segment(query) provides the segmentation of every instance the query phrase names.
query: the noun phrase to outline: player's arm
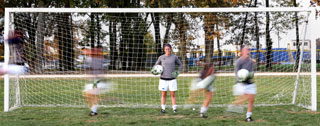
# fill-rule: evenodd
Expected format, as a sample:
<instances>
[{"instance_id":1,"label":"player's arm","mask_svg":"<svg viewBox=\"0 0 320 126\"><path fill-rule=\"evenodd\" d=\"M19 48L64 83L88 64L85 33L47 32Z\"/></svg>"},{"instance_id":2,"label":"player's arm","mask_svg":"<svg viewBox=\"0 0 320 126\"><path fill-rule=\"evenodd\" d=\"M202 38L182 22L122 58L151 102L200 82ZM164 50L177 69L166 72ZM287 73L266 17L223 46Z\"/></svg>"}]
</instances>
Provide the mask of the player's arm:
<instances>
[{"instance_id":1,"label":"player's arm","mask_svg":"<svg viewBox=\"0 0 320 126\"><path fill-rule=\"evenodd\" d=\"M237 73L241 68L240 66L240 62L239 61L241 60L238 59L235 64L234 70L236 77L237 78L238 78Z\"/></svg>"},{"instance_id":2,"label":"player's arm","mask_svg":"<svg viewBox=\"0 0 320 126\"><path fill-rule=\"evenodd\" d=\"M180 71L181 73L182 68L182 64L179 58L176 56L175 60L175 64L179 65L178 66L178 71L176 71L172 72L172 76L175 78L178 77L179 73Z\"/></svg>"},{"instance_id":3,"label":"player's arm","mask_svg":"<svg viewBox=\"0 0 320 126\"><path fill-rule=\"evenodd\" d=\"M161 57L160 59L161 55L160 58L159 56L155 64L156 65L161 65L161 59L160 61ZM153 75L157 75L158 73L152 69L151 72Z\"/></svg>"},{"instance_id":4,"label":"player's arm","mask_svg":"<svg viewBox=\"0 0 320 126\"><path fill-rule=\"evenodd\" d=\"M178 72L181 72L182 68L182 64L180 59L176 56L176 57L175 61L178 66Z\"/></svg>"},{"instance_id":5,"label":"player's arm","mask_svg":"<svg viewBox=\"0 0 320 126\"><path fill-rule=\"evenodd\" d=\"M161 65L161 59L160 61L161 57L160 59L161 55L160 58L159 56L155 64L156 65Z\"/></svg>"}]
</instances>

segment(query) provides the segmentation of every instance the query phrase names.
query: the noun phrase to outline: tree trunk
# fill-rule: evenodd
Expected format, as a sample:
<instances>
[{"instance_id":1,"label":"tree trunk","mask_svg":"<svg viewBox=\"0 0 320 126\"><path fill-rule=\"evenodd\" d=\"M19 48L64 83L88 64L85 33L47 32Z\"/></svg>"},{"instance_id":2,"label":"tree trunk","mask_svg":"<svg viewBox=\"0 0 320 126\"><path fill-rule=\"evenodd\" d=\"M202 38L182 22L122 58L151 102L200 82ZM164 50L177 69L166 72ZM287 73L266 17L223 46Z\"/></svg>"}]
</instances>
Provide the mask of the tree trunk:
<instances>
[{"instance_id":1,"label":"tree trunk","mask_svg":"<svg viewBox=\"0 0 320 126\"><path fill-rule=\"evenodd\" d=\"M187 70L188 66L188 62L186 54L187 53L186 50L186 35L185 20L182 13L180 14L179 15L179 16L181 20L179 23L180 23L179 26L180 42L180 47L179 51L181 58L183 69L182 67L182 72L187 72L188 68Z\"/></svg>"},{"instance_id":2,"label":"tree trunk","mask_svg":"<svg viewBox=\"0 0 320 126\"><path fill-rule=\"evenodd\" d=\"M260 46L259 35L259 31L258 16L258 12L255 12L254 20L255 24L255 30L256 46L257 55L256 60L256 68L257 72L259 70L260 62ZM259 0L255 0L255 7L257 7L257 1Z\"/></svg>"},{"instance_id":3,"label":"tree trunk","mask_svg":"<svg viewBox=\"0 0 320 126\"><path fill-rule=\"evenodd\" d=\"M108 22L110 23L109 29L110 35L110 58L111 62L110 65L110 69L114 70L115 68L116 70L117 63L116 65L117 61L116 63L118 56L118 52L116 42L117 33L116 32L116 21L112 19Z\"/></svg>"},{"instance_id":4,"label":"tree trunk","mask_svg":"<svg viewBox=\"0 0 320 126\"><path fill-rule=\"evenodd\" d=\"M169 13L167 16L167 21L169 22L167 22L165 34L164 39L164 43L169 43L169 34L170 30L173 20L173 13Z\"/></svg>"},{"instance_id":5,"label":"tree trunk","mask_svg":"<svg viewBox=\"0 0 320 126\"><path fill-rule=\"evenodd\" d=\"M155 36L156 52L156 57L158 57L162 55L163 51L161 47L161 43L160 30L160 20L159 13L155 13L151 14L154 25L153 24L154 28ZM156 3L154 5L155 8L158 8L158 3L156 0Z\"/></svg>"},{"instance_id":6,"label":"tree trunk","mask_svg":"<svg viewBox=\"0 0 320 126\"><path fill-rule=\"evenodd\" d=\"M270 24L270 17L269 12L266 12L266 42L267 52L266 56L267 54L266 58L267 62L266 60L267 63L266 68L272 69L272 42L270 36L270 28L269 30ZM269 0L267 0L266 3L267 7L269 7Z\"/></svg>"},{"instance_id":7,"label":"tree trunk","mask_svg":"<svg viewBox=\"0 0 320 126\"><path fill-rule=\"evenodd\" d=\"M65 46L63 51L64 59L64 65L66 70L74 70L74 51L73 49L74 45L73 41L73 37L72 32L73 34L72 23L72 17L70 13L64 13L64 21L67 25L63 28L65 28L64 32L65 30L64 36L65 34L64 40L65 40L63 45Z\"/></svg>"},{"instance_id":8,"label":"tree trunk","mask_svg":"<svg viewBox=\"0 0 320 126\"><path fill-rule=\"evenodd\" d=\"M296 51L297 49L296 54L296 60L295 64L294 71L297 71L298 69L300 58L300 52L301 54L300 48L301 44L302 46L304 45L300 43L299 36L299 29L298 16L298 12L295 12L295 18L296 34ZM296 0L294 0L294 6L297 7Z\"/></svg>"},{"instance_id":9,"label":"tree trunk","mask_svg":"<svg viewBox=\"0 0 320 126\"><path fill-rule=\"evenodd\" d=\"M101 27L100 23L100 19L99 14L95 14L96 18L96 26L97 32L96 30L97 40L97 46L98 48L102 48L102 46L100 40L101 42L100 37Z\"/></svg>"},{"instance_id":10,"label":"tree trunk","mask_svg":"<svg viewBox=\"0 0 320 126\"><path fill-rule=\"evenodd\" d=\"M220 46L220 33L218 33L217 36L217 43L218 51L218 55L219 69L218 67L219 71L221 69L222 61L222 52ZM218 32L219 30L219 25L216 25L216 28ZM219 23L219 20L218 21Z\"/></svg>"},{"instance_id":11,"label":"tree trunk","mask_svg":"<svg viewBox=\"0 0 320 126\"><path fill-rule=\"evenodd\" d=\"M74 70L74 52L73 48L74 46L72 36L72 28L71 14L67 13L64 13L58 16L58 20L59 20L65 23L63 24L59 23L58 26L58 35L59 60L59 69L63 71L72 70Z\"/></svg>"},{"instance_id":12,"label":"tree trunk","mask_svg":"<svg viewBox=\"0 0 320 126\"><path fill-rule=\"evenodd\" d=\"M90 43L90 47L93 48L95 47L95 17L93 13L91 13L90 16L90 22L89 31Z\"/></svg>"},{"instance_id":13,"label":"tree trunk","mask_svg":"<svg viewBox=\"0 0 320 126\"><path fill-rule=\"evenodd\" d=\"M33 61L36 61L36 53L37 55L35 43L36 33L36 28L37 24L36 20L36 16L28 14L26 23L28 23L32 25L29 27L27 27L27 29L29 36L27 41L29 42L24 44L25 47L30 47L28 48L24 48L23 53L25 57L26 61L30 67L30 72L32 73L36 72L36 63Z\"/></svg>"},{"instance_id":14,"label":"tree trunk","mask_svg":"<svg viewBox=\"0 0 320 126\"><path fill-rule=\"evenodd\" d=\"M208 63L212 63L213 61L214 44L213 37L212 39L214 28L214 24L209 23L211 22L211 21L208 16L207 14L204 19L205 19L204 32L205 30L205 61L203 62Z\"/></svg>"},{"instance_id":15,"label":"tree trunk","mask_svg":"<svg viewBox=\"0 0 320 126\"><path fill-rule=\"evenodd\" d=\"M45 18L44 20L45 16L44 13L39 13L38 17L37 30L36 35L37 35L36 39L35 43L36 41L36 49L37 55L36 53L35 57L36 67L37 65L36 70L37 72L42 73L44 64L44 59L45 59L43 54L44 40L45 24L44 26L45 22Z\"/></svg>"},{"instance_id":16,"label":"tree trunk","mask_svg":"<svg viewBox=\"0 0 320 126\"><path fill-rule=\"evenodd\" d=\"M243 28L242 35L240 43L240 48L244 43L244 42L246 31L246 27L248 16L248 12L246 12L244 22ZM251 0L249 4L249 7L251 7L252 0Z\"/></svg>"}]
</instances>

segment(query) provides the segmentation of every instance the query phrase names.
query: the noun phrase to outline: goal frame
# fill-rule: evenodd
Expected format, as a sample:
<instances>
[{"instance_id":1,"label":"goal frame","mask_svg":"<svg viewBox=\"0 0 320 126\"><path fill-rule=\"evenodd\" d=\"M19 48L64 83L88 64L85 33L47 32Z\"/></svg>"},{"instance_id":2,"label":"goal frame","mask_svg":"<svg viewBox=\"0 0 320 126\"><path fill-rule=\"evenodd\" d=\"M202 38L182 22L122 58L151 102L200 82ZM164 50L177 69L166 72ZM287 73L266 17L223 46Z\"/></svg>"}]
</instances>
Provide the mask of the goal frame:
<instances>
[{"instance_id":1,"label":"goal frame","mask_svg":"<svg viewBox=\"0 0 320 126\"><path fill-rule=\"evenodd\" d=\"M320 8L308 7L310 8L300 7L276 7L274 8L5 8L4 31L4 57L5 55L4 62L4 67L8 67L9 60L10 54L8 40L9 35L10 19L10 13L17 12L44 12L65 13L70 12L97 13L135 13L144 12L157 13L180 12L238 12L276 12L280 11L285 12L309 12L312 14L309 18L310 23L315 20L316 9ZM316 76L317 78L316 67L316 46L311 46L311 92L312 90L311 97L311 111L317 111L317 83ZM9 84L10 86L9 80L9 76L7 73L4 77L4 112L9 112ZM316 38L313 34L311 42L311 45L316 45Z\"/></svg>"}]
</instances>

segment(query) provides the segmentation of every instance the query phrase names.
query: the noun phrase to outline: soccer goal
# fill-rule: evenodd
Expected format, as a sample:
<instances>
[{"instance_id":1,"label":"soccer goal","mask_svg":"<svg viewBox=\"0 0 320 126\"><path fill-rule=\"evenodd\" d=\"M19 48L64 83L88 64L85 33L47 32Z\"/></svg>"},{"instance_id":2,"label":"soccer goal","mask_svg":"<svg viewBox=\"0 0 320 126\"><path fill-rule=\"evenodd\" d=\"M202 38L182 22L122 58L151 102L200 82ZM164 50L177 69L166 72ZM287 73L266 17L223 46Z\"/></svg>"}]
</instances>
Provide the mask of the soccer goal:
<instances>
[{"instance_id":1,"label":"soccer goal","mask_svg":"<svg viewBox=\"0 0 320 126\"><path fill-rule=\"evenodd\" d=\"M159 107L161 94L158 89L159 77L151 74L151 69L159 56L163 54L163 44L170 43L173 48L173 53L181 60L183 68L177 79L178 87L176 94L178 107L183 107L191 105L200 105L203 97L201 93L195 98L195 102L189 103L190 87L192 80L198 77L198 73L205 63L211 62L215 64L216 78L214 84L215 94L211 103L211 107L226 106L234 100L232 93L232 87L236 82L234 70L234 63L238 56L240 45L248 45L251 49L251 57L255 62L255 75L254 80L257 85L258 91L255 102L255 106L282 105L296 105L317 111L316 86L316 41L315 30L320 24L316 24L314 8L5 8L5 15L5 68L9 64L15 64L17 57L21 58L23 63L28 69L27 73L22 75L4 75L4 111L9 111L21 107L49 107L53 106L86 107L87 105L82 93L86 84L93 82L96 76L113 82L112 89L102 95L99 106L108 107ZM88 64L89 57L85 55L85 49L101 48L103 53L102 67L98 75L93 70L93 66ZM22 33L21 39L22 43L19 47L8 40L15 31ZM172 104L168 93L167 100L167 105ZM17 48L20 48L20 55L16 55Z\"/></svg>"}]
</instances>

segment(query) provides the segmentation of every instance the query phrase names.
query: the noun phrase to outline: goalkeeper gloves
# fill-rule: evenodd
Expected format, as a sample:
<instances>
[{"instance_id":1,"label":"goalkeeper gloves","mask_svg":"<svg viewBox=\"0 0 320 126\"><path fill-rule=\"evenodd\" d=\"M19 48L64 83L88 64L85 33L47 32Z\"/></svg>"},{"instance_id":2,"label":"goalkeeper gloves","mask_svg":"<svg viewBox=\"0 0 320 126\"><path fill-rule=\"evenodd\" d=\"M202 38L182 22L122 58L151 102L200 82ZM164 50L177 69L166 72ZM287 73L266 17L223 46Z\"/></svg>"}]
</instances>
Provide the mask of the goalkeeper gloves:
<instances>
[{"instance_id":1,"label":"goalkeeper gloves","mask_svg":"<svg viewBox=\"0 0 320 126\"><path fill-rule=\"evenodd\" d=\"M173 72L172 73L173 78L177 78L179 74L179 72L177 71Z\"/></svg>"},{"instance_id":2,"label":"goalkeeper gloves","mask_svg":"<svg viewBox=\"0 0 320 126\"><path fill-rule=\"evenodd\" d=\"M253 79L254 75L254 72L249 72L249 76L248 77L249 79Z\"/></svg>"},{"instance_id":3,"label":"goalkeeper gloves","mask_svg":"<svg viewBox=\"0 0 320 126\"><path fill-rule=\"evenodd\" d=\"M95 80L93 83L93 88L97 88L97 84L100 83L100 80Z\"/></svg>"}]
</instances>

